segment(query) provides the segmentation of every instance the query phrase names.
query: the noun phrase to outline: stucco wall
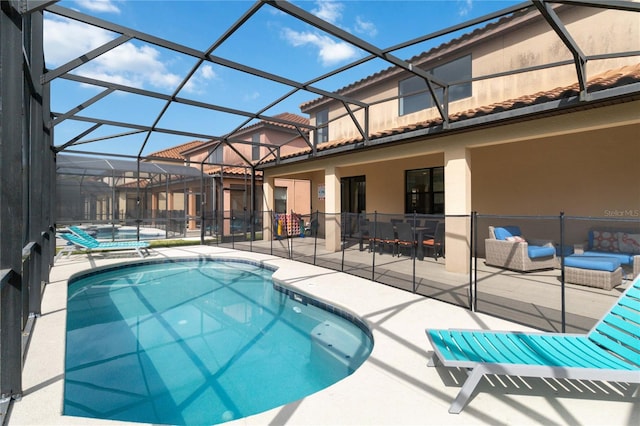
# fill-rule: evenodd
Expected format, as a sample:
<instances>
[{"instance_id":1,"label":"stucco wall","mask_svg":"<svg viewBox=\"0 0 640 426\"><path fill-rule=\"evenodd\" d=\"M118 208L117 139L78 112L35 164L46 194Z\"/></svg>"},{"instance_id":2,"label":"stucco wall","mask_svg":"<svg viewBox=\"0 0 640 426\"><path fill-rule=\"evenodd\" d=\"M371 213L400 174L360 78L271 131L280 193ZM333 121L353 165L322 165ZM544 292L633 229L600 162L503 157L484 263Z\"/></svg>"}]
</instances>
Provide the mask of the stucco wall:
<instances>
[{"instance_id":1,"label":"stucco wall","mask_svg":"<svg viewBox=\"0 0 640 426\"><path fill-rule=\"evenodd\" d=\"M572 134L559 137L550 137L535 141L496 145L472 150L472 197L474 210L488 214L541 215L554 215L562 211L569 215L604 217L607 211L617 210L622 211L640 208L640 180L635 176L640 158L639 128L637 125Z\"/></svg>"},{"instance_id":2,"label":"stucco wall","mask_svg":"<svg viewBox=\"0 0 640 426\"><path fill-rule=\"evenodd\" d=\"M468 46L438 58L424 67L429 68L468 54L472 54L472 73L475 77L572 59L572 55L545 20L536 21L518 25L517 29L497 36L493 36L473 46ZM612 10L600 10L593 8L576 7L562 9L559 15L571 35L585 55L603 54L630 51L637 51L640 38L640 16L636 13ZM473 97L450 103L448 112L453 113L577 83L576 67L572 64L474 82L472 89ZM439 117L438 111L434 108L398 117L398 81L410 76L406 73L397 75L390 81L377 82L373 88L364 88L346 95L370 103L386 99L391 99L379 104L371 105L369 112L369 132L373 133ZM340 103L334 102L330 107L329 120L343 117L329 123L329 140L358 137L358 130ZM638 63L640 57L633 57L588 61L586 69L589 78L608 70L619 68L625 65ZM364 128L364 112L360 110L354 113Z\"/></svg>"}]
</instances>

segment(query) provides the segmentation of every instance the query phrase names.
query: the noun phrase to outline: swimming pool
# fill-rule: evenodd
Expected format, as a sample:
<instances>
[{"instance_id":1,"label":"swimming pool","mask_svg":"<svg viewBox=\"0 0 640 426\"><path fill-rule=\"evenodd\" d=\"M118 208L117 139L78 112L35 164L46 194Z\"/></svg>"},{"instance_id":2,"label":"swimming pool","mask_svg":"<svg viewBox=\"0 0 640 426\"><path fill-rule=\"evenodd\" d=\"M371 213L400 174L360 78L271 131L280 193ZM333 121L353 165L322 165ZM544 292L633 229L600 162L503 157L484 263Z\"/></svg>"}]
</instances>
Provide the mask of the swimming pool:
<instances>
[{"instance_id":1,"label":"swimming pool","mask_svg":"<svg viewBox=\"0 0 640 426\"><path fill-rule=\"evenodd\" d=\"M354 372L372 351L372 339L363 323L347 314L334 315L321 308L322 304L274 285L271 276L274 271L246 261L193 259L176 261L147 262L110 268L76 277L69 281L67 312L64 415L164 424L215 424L255 414L296 400L325 388Z\"/></svg>"},{"instance_id":2,"label":"swimming pool","mask_svg":"<svg viewBox=\"0 0 640 426\"><path fill-rule=\"evenodd\" d=\"M90 234L94 234L94 238L101 240L135 240L139 234L141 240L160 239L166 238L167 234L165 230L155 228L141 227L139 231L136 226L115 226L107 225L105 226L93 226L88 230Z\"/></svg>"}]
</instances>

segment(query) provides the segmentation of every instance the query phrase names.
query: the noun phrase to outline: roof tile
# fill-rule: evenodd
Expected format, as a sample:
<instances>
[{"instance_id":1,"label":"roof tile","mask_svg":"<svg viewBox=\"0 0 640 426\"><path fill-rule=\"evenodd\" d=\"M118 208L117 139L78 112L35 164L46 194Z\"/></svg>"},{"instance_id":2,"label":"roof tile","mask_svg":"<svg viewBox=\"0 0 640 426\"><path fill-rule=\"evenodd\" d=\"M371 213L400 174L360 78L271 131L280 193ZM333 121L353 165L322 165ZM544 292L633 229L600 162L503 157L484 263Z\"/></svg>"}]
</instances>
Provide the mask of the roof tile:
<instances>
[{"instance_id":1,"label":"roof tile","mask_svg":"<svg viewBox=\"0 0 640 426\"><path fill-rule=\"evenodd\" d=\"M569 86L556 88L527 95L459 112L449 116L450 123L469 119L548 102L578 96L580 86L576 83ZM591 78L586 84L590 93L636 83L640 83L640 63L613 70L609 70ZM442 123L441 117L430 120L410 124L397 128L382 130L370 135L369 139L373 140L390 135L399 134L430 127L434 127ZM356 138L345 138L326 142L317 146L317 152L364 141L360 136ZM311 153L311 148L306 148L283 155L283 159L306 155ZM268 163L272 161L264 161Z\"/></svg>"}]
</instances>

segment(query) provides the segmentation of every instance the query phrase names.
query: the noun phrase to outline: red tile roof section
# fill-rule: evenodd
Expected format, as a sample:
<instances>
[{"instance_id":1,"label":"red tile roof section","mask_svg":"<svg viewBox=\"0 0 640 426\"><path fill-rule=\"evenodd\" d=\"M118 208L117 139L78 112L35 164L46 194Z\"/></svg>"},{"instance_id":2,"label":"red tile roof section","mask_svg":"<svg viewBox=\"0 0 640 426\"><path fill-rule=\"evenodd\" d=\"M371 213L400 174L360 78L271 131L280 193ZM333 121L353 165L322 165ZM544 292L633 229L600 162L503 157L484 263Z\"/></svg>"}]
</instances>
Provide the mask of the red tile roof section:
<instances>
[{"instance_id":1,"label":"red tile roof section","mask_svg":"<svg viewBox=\"0 0 640 426\"><path fill-rule=\"evenodd\" d=\"M453 114L449 116L450 122L455 122L534 105L552 101L570 98L579 95L579 85L576 83L570 86L560 87L484 106ZM590 93L640 82L640 63L601 73L589 80L587 86ZM443 119L437 118L400 127L377 132L370 135L368 139L372 140L388 136L441 125ZM317 151L321 151L342 146L359 143L363 141L362 137L356 138L345 138L331 141L317 145ZM311 148L305 148L282 156L281 158L290 158L311 153Z\"/></svg>"},{"instance_id":2,"label":"red tile roof section","mask_svg":"<svg viewBox=\"0 0 640 426\"><path fill-rule=\"evenodd\" d=\"M246 167L239 167L223 166L223 174L227 176L229 175L240 176L244 176L248 174ZM213 166L211 167L207 167L204 169L204 173L210 175L220 174L220 166ZM256 171L256 176L262 176L262 171Z\"/></svg>"},{"instance_id":3,"label":"red tile roof section","mask_svg":"<svg viewBox=\"0 0 640 426\"><path fill-rule=\"evenodd\" d=\"M206 142L200 141L192 141L183 144L149 154L149 157L167 158L174 159L183 160L186 158L181 154L188 150L193 149L200 146Z\"/></svg>"},{"instance_id":4,"label":"red tile roof section","mask_svg":"<svg viewBox=\"0 0 640 426\"><path fill-rule=\"evenodd\" d=\"M310 121L309 119L299 115L291 113L285 112L272 117L282 120L284 120L298 124L309 125ZM294 130L297 128L293 125L287 124L279 122L267 120L262 120L259 122L241 129L237 133L241 133L247 130L267 124L270 125Z\"/></svg>"}]
</instances>

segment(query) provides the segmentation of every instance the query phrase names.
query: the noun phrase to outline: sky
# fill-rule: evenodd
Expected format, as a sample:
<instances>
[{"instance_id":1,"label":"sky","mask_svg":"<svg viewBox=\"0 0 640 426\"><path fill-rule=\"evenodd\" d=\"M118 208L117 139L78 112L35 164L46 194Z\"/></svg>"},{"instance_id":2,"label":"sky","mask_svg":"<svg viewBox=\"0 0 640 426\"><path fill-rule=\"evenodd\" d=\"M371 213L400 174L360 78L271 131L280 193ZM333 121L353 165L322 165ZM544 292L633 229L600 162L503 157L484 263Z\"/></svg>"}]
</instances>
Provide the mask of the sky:
<instances>
[{"instance_id":1,"label":"sky","mask_svg":"<svg viewBox=\"0 0 640 426\"><path fill-rule=\"evenodd\" d=\"M178 97L253 113L265 108L290 91L290 87L209 62L199 63L199 59L133 39L73 70L74 74L165 94L171 96L188 74L199 64L193 76L178 93ZM305 83L367 56L366 52L265 4L234 33L213 50L212 55L290 79L299 83ZM511 0L319 0L315 1L292 1L293 4L366 42L383 49L518 3ZM212 47L255 3L247 0L201 0L195 1L133 0L64 0L57 5L203 52ZM115 91L83 110L77 115L148 126L161 117L156 127L191 132L199 135L222 136L242 125L247 118L173 103L164 112L166 101ZM45 12L44 32L45 62L48 69L54 69L118 37L116 33ZM130 155L145 155L189 141L204 138L144 132L129 136L130 128L104 125L79 139L81 143L69 148L84 151ZM51 110L57 113L65 113L101 93L105 89L57 78L51 84ZM334 91L390 66L388 62L376 59L335 76L314 83L313 87L321 90ZM55 146L61 146L89 129L94 124L68 119L56 125L54 130ZM300 91L265 111L269 117L284 112L301 114L300 104L318 98L316 93ZM460 35L456 34L392 52L396 57L405 60ZM118 137L95 141L113 135Z\"/></svg>"}]
</instances>

